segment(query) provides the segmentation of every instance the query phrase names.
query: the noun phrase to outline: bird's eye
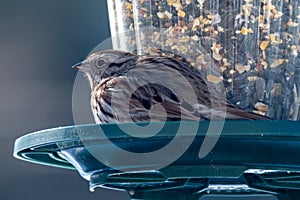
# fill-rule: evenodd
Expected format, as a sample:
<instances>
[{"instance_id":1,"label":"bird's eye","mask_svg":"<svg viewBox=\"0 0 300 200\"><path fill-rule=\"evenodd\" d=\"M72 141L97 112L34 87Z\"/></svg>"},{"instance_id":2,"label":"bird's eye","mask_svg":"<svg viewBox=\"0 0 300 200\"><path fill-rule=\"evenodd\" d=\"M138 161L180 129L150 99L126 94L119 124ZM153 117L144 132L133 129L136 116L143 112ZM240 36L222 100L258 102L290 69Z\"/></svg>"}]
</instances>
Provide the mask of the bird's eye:
<instances>
[{"instance_id":1,"label":"bird's eye","mask_svg":"<svg viewBox=\"0 0 300 200\"><path fill-rule=\"evenodd\" d=\"M100 67L104 65L105 63L105 61L101 59L97 61L97 66Z\"/></svg>"}]
</instances>

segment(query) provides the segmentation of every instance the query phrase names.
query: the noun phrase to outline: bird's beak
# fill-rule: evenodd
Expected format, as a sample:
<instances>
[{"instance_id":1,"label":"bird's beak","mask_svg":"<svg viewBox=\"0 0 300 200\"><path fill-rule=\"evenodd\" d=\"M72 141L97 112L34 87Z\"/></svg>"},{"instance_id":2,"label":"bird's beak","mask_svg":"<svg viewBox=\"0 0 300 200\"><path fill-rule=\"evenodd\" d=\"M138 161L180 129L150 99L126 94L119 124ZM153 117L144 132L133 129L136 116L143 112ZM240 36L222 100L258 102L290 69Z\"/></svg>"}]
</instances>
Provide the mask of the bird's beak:
<instances>
[{"instance_id":1,"label":"bird's beak","mask_svg":"<svg viewBox=\"0 0 300 200\"><path fill-rule=\"evenodd\" d=\"M83 67L85 63L84 62L83 60L82 62L80 62L72 66L72 68L77 68L78 69L82 68L82 65Z\"/></svg>"}]
</instances>

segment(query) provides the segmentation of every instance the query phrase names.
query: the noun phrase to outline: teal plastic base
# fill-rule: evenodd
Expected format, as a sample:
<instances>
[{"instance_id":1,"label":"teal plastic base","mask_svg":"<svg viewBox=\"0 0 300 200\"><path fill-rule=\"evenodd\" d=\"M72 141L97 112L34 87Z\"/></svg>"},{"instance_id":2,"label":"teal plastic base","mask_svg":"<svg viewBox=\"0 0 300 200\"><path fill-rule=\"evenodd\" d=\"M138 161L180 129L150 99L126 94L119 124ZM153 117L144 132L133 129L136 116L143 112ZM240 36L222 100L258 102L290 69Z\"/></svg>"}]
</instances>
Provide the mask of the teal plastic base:
<instances>
[{"instance_id":1,"label":"teal plastic base","mask_svg":"<svg viewBox=\"0 0 300 200\"><path fill-rule=\"evenodd\" d=\"M300 195L300 123L288 121L234 121L214 122L214 126L223 125L222 134L211 132L207 136L207 131L210 125L210 121L202 121L198 122L181 122L124 124L108 124L98 125L94 124L54 128L29 134L19 138L15 141L14 157L32 162L59 167L78 170L81 176L90 182L90 190L93 191L97 187L102 187L125 190L132 199L199 199L203 200L222 199L272 199L299 199ZM119 149L136 156L137 160L149 153L154 152L172 143L174 139L182 141L192 141L177 159L167 165L165 161L170 159L172 151L168 150L169 154L165 154L147 159L142 162L129 161L125 162L127 158L118 153ZM139 130L136 126L145 127L150 125L153 130L163 127L159 133L150 137L145 137L145 132L137 132L134 137L126 133L126 130ZM217 143L208 154L203 157L199 156L199 150L205 142L217 139ZM192 128L187 130L178 137L174 137L181 126L190 127L198 127L195 133ZM113 161L117 155L120 162Z\"/></svg>"}]
</instances>

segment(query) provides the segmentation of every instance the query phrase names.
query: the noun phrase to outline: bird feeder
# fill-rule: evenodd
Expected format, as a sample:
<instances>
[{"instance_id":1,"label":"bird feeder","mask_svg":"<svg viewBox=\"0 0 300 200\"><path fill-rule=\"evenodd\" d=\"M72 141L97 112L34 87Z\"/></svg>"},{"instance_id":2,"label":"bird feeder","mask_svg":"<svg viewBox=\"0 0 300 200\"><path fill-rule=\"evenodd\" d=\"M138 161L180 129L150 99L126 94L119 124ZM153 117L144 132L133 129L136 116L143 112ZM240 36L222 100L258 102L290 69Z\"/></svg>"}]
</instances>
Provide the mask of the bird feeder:
<instances>
[{"instance_id":1,"label":"bird feeder","mask_svg":"<svg viewBox=\"0 0 300 200\"><path fill-rule=\"evenodd\" d=\"M268 199L273 200L298 199L300 192L299 178L300 174L300 133L300 124L292 121L226 121L218 142L210 153L203 158L199 158L199 150L203 144L211 122L205 121L199 122L168 122L164 124L160 122L152 123L153 128L164 126L158 134L150 138L144 138L144 133L131 137L123 129L132 129L136 126L130 123L121 125L113 124L71 126L45 130L25 135L15 141L14 156L20 159L41 164L70 169L76 169L83 178L89 181L91 191L98 187L102 187L123 190L133 199L199 199L203 200L208 199ZM185 144L192 139L190 145L177 160L162 168L163 160L173 159L172 155L160 157L155 156L148 153L159 149L163 146L170 143L174 140L174 133L178 132L180 126L185 128L178 139ZM135 156L135 160L127 161L120 155L119 148L125 149L129 152L141 153ZM198 127L196 133L189 127ZM150 124L139 123L140 126L145 126ZM210 139L217 135L212 133Z\"/></svg>"},{"instance_id":2,"label":"bird feeder","mask_svg":"<svg viewBox=\"0 0 300 200\"><path fill-rule=\"evenodd\" d=\"M102 187L126 191L131 199L154 199L158 200L173 199L205 200L246 199L283 200L298 199L300 195L300 140L299 105L300 83L299 34L300 6L298 1L280 0L164 0L107 0L108 6L113 48L139 54L174 56L178 55L185 59L202 74L206 81L216 86L229 102L242 109L275 119L270 121L260 120L190 121L108 124L89 124L57 128L31 133L17 139L14 148L14 157L28 161L63 168L77 170L81 176L89 182L91 192L98 187Z\"/></svg>"}]
</instances>

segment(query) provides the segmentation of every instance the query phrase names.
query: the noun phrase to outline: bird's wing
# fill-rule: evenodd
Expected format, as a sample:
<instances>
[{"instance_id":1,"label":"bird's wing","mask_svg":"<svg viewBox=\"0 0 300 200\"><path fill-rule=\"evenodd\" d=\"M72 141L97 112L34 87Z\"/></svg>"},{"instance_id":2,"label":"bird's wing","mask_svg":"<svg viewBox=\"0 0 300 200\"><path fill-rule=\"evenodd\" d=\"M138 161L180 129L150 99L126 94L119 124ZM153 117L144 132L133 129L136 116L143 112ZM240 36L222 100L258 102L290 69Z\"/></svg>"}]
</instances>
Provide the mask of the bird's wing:
<instances>
[{"instance_id":1,"label":"bird's wing","mask_svg":"<svg viewBox=\"0 0 300 200\"><path fill-rule=\"evenodd\" d=\"M216 85L212 83L205 81L205 77L202 76L197 69L193 67L186 61L182 62L182 58L174 58L155 56L148 56L140 58L138 65L142 68L147 68L150 73L158 69L165 69L161 71L164 75L168 76L166 79L162 78L160 79L168 81L171 80L171 83L177 84L177 89L178 93L182 99L187 100L186 105L192 105L196 110L198 121L199 119L214 120L235 119L258 120L270 120L270 118L251 112L246 111L239 108L229 103L225 96L221 88L217 89ZM188 98L194 94L196 96L197 102L190 98ZM183 75L183 79L179 79L177 78Z\"/></svg>"}]
</instances>

